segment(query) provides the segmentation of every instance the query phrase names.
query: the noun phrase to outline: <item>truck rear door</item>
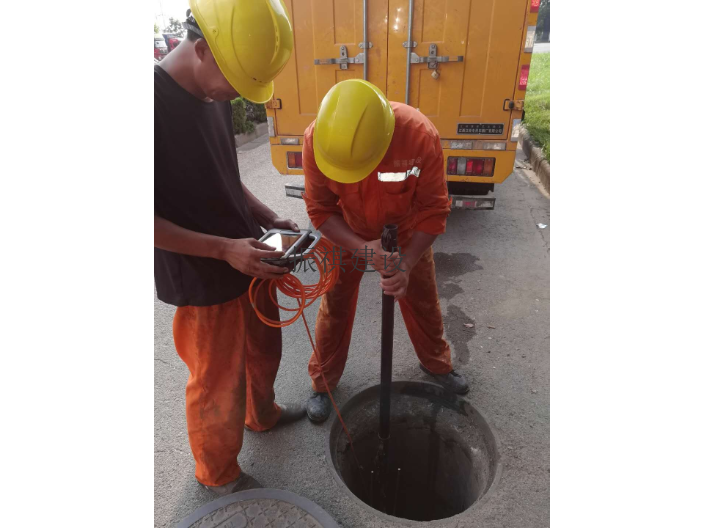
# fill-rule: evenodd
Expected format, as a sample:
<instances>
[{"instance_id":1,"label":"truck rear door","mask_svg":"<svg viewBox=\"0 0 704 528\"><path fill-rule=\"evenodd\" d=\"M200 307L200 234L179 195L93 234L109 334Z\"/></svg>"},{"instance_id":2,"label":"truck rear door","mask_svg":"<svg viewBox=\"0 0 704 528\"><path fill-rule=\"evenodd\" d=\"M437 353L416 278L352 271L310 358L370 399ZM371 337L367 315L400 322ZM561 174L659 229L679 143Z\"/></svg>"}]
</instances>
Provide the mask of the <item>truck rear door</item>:
<instances>
[{"instance_id":1,"label":"truck rear door","mask_svg":"<svg viewBox=\"0 0 704 528\"><path fill-rule=\"evenodd\" d=\"M329 89L336 83L349 78L363 78L363 63L350 63L344 68L330 60L341 58L341 49L344 45L348 59L363 55L363 49L359 46L363 41L363 0L284 0L294 29L294 54L289 63L275 81L275 99L281 99L281 108L276 110L276 135L302 135L305 129L315 118L319 104ZM368 40L373 45L368 51L368 80L385 91L387 81L387 24L388 0L368 0Z\"/></svg>"},{"instance_id":2,"label":"truck rear door","mask_svg":"<svg viewBox=\"0 0 704 528\"><path fill-rule=\"evenodd\" d=\"M414 63L411 67L409 104L430 118L443 138L461 138L506 139L510 128L510 112L504 110L504 101L513 99L526 13L526 0L415 0L412 33L416 46L411 50L419 57L429 57L431 44L437 45L437 56L450 58L463 57L463 61L439 62L436 70L428 68L428 63ZM389 0L387 95L388 99L404 102L406 86L406 50L409 0ZM435 70L439 76L436 80L432 75Z\"/></svg>"}]
</instances>

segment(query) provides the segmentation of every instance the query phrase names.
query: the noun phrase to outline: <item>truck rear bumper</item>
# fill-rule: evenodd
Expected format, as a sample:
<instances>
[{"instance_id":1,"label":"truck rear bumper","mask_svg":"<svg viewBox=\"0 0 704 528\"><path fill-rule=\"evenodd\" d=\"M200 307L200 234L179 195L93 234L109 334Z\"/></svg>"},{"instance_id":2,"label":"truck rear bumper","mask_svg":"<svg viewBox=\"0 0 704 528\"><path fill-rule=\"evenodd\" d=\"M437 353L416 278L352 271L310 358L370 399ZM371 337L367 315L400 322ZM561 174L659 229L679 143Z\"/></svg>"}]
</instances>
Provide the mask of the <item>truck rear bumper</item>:
<instances>
[{"instance_id":1,"label":"truck rear bumper","mask_svg":"<svg viewBox=\"0 0 704 528\"><path fill-rule=\"evenodd\" d=\"M495 198L489 198L481 196L450 195L451 207L453 209L473 209L494 210ZM300 198L302 199L304 190L304 185L300 184L285 184L285 193L287 197Z\"/></svg>"}]
</instances>

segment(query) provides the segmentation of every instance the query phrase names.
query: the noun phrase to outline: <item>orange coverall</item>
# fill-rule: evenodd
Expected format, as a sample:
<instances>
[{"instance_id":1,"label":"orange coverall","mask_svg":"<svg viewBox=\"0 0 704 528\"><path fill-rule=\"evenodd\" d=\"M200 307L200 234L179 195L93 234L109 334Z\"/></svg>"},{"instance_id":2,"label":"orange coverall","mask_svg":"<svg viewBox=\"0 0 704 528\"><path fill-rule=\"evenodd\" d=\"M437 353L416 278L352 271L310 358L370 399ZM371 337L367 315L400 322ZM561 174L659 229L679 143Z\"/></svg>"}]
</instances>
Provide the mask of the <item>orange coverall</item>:
<instances>
[{"instance_id":1,"label":"orange coverall","mask_svg":"<svg viewBox=\"0 0 704 528\"><path fill-rule=\"evenodd\" d=\"M317 229L332 215L341 215L352 230L363 239L370 241L380 239L384 224L397 223L400 254L415 230L434 235L444 234L450 204L444 174L444 160L439 135L432 123L418 111L403 103L391 102L395 117L394 135L384 158L371 175L358 183L344 184L327 178L316 166L313 147L314 122L306 129L302 156L305 179L304 201L313 226ZM452 370L450 347L443 337L442 315L437 292L433 254L430 247L412 269L406 295L398 304L420 363L433 373L446 374ZM337 386L344 370L350 343L364 258L355 262L349 252L343 250L341 259L332 263L342 267L337 283L322 299L316 322L316 344L322 363L322 367L330 388ZM315 392L325 392L320 366L314 353L309 360L309 371ZM410 175L404 182L384 182L379 180L378 173L405 172L415 167L421 170L419 176Z\"/></svg>"},{"instance_id":2,"label":"orange coverall","mask_svg":"<svg viewBox=\"0 0 704 528\"><path fill-rule=\"evenodd\" d=\"M274 402L274 384L281 357L282 346L281 329L267 326L258 317L250 305L249 297L246 293L233 300L222 304L201 307L191 306L178 307L173 322L173 332L176 351L191 371L186 388L186 412L189 440L196 463L195 477L204 485L217 486L226 484L239 477L240 473L237 457L242 447L244 425L255 431L267 430L275 425L282 411ZM268 289L262 287L256 300L259 308L271 319L279 320L279 311L268 295Z\"/></svg>"}]
</instances>

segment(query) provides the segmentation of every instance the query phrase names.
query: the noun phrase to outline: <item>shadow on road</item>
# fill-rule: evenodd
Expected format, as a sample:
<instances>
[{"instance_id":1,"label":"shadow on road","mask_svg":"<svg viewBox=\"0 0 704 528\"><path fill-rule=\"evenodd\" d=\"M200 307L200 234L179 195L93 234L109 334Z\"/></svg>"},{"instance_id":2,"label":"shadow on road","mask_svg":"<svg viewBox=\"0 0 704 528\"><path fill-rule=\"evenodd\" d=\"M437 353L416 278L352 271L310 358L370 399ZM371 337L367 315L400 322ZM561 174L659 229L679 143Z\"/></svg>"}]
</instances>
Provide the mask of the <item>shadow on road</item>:
<instances>
[{"instance_id":1,"label":"shadow on road","mask_svg":"<svg viewBox=\"0 0 704 528\"><path fill-rule=\"evenodd\" d=\"M434 255L439 297L448 300L447 312L444 316L445 330L445 336L454 349L458 364L464 365L469 362L470 352L468 343L476 334L475 321L457 305L451 302L455 296L464 294L464 290L461 286L458 277L467 273L483 269L481 265L477 264L478 258L468 253L450 253L435 252ZM464 326L471 323L471 327Z\"/></svg>"}]
</instances>

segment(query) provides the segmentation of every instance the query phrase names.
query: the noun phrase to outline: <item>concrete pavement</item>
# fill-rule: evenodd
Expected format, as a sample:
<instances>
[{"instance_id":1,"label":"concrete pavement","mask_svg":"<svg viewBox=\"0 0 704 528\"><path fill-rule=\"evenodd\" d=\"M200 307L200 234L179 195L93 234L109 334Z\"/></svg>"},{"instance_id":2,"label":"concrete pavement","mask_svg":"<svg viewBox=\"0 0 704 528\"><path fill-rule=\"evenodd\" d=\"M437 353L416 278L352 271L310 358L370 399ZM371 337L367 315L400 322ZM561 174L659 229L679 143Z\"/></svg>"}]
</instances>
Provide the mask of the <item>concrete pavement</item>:
<instances>
[{"instance_id":1,"label":"concrete pavement","mask_svg":"<svg viewBox=\"0 0 704 528\"><path fill-rule=\"evenodd\" d=\"M504 470L497 489L466 518L441 524L450 527L542 527L549 526L549 202L520 169L495 191L497 202L495 211L452 211L446 233L435 242L437 277L446 330L456 368L467 376L471 384L470 399L496 428ZM184 394L188 371L175 352L171 331L174 308L155 300L155 527L169 527L215 497L197 484L186 432ZM324 457L330 422L318 427L306 420L266 433L245 432L244 446L239 458L242 468L268 487L288 490L315 501L345 527L374 527L389 526L355 505L336 484ZM381 297L377 279L371 273L362 281L349 361L335 398L341 405L356 392L378 381ZM240 174L251 191L282 216L294 219L302 228L309 225L302 200L284 197L284 182L302 182L302 177L278 175L270 163L268 140L265 136L239 149ZM311 394L307 366L311 350L302 322L283 329L285 347L276 385L277 401L303 401ZM397 309L393 374L395 379L429 380L421 371ZM310 321L314 321L318 303L306 311ZM548 224L546 229L538 229L537 223Z\"/></svg>"},{"instance_id":2,"label":"concrete pavement","mask_svg":"<svg viewBox=\"0 0 704 528\"><path fill-rule=\"evenodd\" d=\"M534 44L533 53L550 53L550 45L549 41L544 43L538 43Z\"/></svg>"}]
</instances>

